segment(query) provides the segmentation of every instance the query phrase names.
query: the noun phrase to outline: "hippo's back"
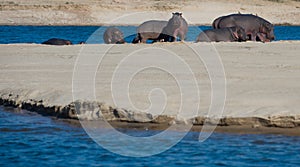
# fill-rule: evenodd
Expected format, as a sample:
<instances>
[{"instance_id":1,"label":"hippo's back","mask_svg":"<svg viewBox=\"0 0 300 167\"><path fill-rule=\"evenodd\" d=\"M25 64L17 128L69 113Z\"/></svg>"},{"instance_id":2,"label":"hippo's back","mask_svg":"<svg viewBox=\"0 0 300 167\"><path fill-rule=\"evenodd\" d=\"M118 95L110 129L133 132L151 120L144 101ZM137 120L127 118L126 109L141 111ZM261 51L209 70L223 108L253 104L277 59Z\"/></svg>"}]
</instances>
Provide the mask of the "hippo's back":
<instances>
[{"instance_id":1,"label":"hippo's back","mask_svg":"<svg viewBox=\"0 0 300 167\"><path fill-rule=\"evenodd\" d=\"M227 16L226 16L222 18L219 22L219 28L229 27L236 26L240 26L246 30L246 31L250 29L257 29L259 28L261 24L270 24L271 26L271 23L264 19L258 16L257 16L250 14L232 14Z\"/></svg>"},{"instance_id":2,"label":"hippo's back","mask_svg":"<svg viewBox=\"0 0 300 167\"><path fill-rule=\"evenodd\" d=\"M68 40L56 38L52 38L46 41L42 42L42 44L51 45L72 45L72 42Z\"/></svg>"},{"instance_id":3,"label":"hippo's back","mask_svg":"<svg viewBox=\"0 0 300 167\"><path fill-rule=\"evenodd\" d=\"M138 28L138 33L150 33L152 32L157 33L161 33L163 28L168 24L168 21L158 20L149 20L151 21L147 21L141 24Z\"/></svg>"},{"instance_id":4,"label":"hippo's back","mask_svg":"<svg viewBox=\"0 0 300 167\"><path fill-rule=\"evenodd\" d=\"M196 42L209 42L216 41L214 42L226 41L230 41L231 35L231 29L233 29L233 27L228 27L230 28L214 29L204 30L204 31L200 33L196 40Z\"/></svg>"}]
</instances>

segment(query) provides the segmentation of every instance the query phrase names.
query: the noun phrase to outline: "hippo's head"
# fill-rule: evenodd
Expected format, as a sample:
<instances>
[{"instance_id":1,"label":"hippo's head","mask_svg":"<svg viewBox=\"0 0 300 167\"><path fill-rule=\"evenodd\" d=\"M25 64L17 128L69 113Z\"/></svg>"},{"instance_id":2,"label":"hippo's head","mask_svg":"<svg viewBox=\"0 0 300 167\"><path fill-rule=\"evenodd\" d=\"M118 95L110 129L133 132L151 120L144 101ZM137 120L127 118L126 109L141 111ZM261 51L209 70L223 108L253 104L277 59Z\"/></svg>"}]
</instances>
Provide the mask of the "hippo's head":
<instances>
[{"instance_id":1,"label":"hippo's head","mask_svg":"<svg viewBox=\"0 0 300 167\"><path fill-rule=\"evenodd\" d=\"M232 34L235 39L235 40L240 42L242 41L246 41L247 39L247 35L245 31L242 27L238 26L234 26L236 27L231 27L229 28Z\"/></svg>"},{"instance_id":2,"label":"hippo's head","mask_svg":"<svg viewBox=\"0 0 300 167\"><path fill-rule=\"evenodd\" d=\"M236 31L239 41L246 41L247 39L247 35L245 31L242 27L238 26L237 28L236 26Z\"/></svg>"},{"instance_id":3,"label":"hippo's head","mask_svg":"<svg viewBox=\"0 0 300 167\"><path fill-rule=\"evenodd\" d=\"M173 15L171 19L169 20L169 24L172 25L172 26L174 29L180 27L182 18L182 13L176 12L171 14L173 14Z\"/></svg>"},{"instance_id":4,"label":"hippo's head","mask_svg":"<svg viewBox=\"0 0 300 167\"><path fill-rule=\"evenodd\" d=\"M66 42L66 45L72 45L72 42L68 40L66 40L65 44Z\"/></svg>"},{"instance_id":5,"label":"hippo's head","mask_svg":"<svg viewBox=\"0 0 300 167\"><path fill-rule=\"evenodd\" d=\"M266 34L266 38L270 40L274 40L275 38L274 32L274 28L272 24L267 22L268 23L263 24L260 31L261 32L265 34Z\"/></svg>"},{"instance_id":6,"label":"hippo's head","mask_svg":"<svg viewBox=\"0 0 300 167\"><path fill-rule=\"evenodd\" d=\"M121 44L125 43L123 35L124 34L120 31L114 31L112 37L112 42L117 44Z\"/></svg>"}]
</instances>

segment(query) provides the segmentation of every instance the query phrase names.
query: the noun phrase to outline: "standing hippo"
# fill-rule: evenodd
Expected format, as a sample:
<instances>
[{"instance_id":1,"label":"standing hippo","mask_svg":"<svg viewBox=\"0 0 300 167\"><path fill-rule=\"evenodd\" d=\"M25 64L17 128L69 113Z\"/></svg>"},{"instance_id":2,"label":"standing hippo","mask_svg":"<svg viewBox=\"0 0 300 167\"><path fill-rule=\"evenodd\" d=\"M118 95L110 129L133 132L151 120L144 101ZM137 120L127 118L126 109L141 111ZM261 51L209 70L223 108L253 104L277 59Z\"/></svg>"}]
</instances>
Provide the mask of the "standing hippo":
<instances>
[{"instance_id":1,"label":"standing hippo","mask_svg":"<svg viewBox=\"0 0 300 167\"><path fill-rule=\"evenodd\" d=\"M188 30L188 24L184 18L182 17L182 13L176 12L177 13L172 13L173 15L171 19L169 19L167 26L163 28L162 32L159 37L159 40L163 40L165 42L172 42L176 41L178 35L181 41L184 41Z\"/></svg>"},{"instance_id":2,"label":"standing hippo","mask_svg":"<svg viewBox=\"0 0 300 167\"><path fill-rule=\"evenodd\" d=\"M257 16L250 14L231 14L220 19L217 26L219 28L231 27L236 26L241 26L245 31L252 41L256 41L257 37L258 37L260 41L265 42L271 41L275 39L274 30L274 28L272 24L266 20L258 16Z\"/></svg>"},{"instance_id":3,"label":"standing hippo","mask_svg":"<svg viewBox=\"0 0 300 167\"><path fill-rule=\"evenodd\" d=\"M137 29L137 35L135 39L134 39L132 43L140 43L138 42L147 43L145 42L149 39L152 40L157 41L158 38L164 27L167 25L168 21L156 20L152 20L142 23Z\"/></svg>"},{"instance_id":4,"label":"standing hippo","mask_svg":"<svg viewBox=\"0 0 300 167\"><path fill-rule=\"evenodd\" d=\"M196 40L196 42L216 42L225 41L223 42L246 41L247 39L247 37L245 31L242 27L228 27L230 28L214 29L206 30L200 33Z\"/></svg>"},{"instance_id":5,"label":"standing hippo","mask_svg":"<svg viewBox=\"0 0 300 167\"><path fill-rule=\"evenodd\" d=\"M124 36L123 38L123 33L118 28L114 27L108 27L104 33L103 38L104 42L107 44L121 44L125 43Z\"/></svg>"},{"instance_id":6,"label":"standing hippo","mask_svg":"<svg viewBox=\"0 0 300 167\"><path fill-rule=\"evenodd\" d=\"M42 42L42 44L51 45L72 45L72 42L69 40L62 39L56 38L52 38L46 41Z\"/></svg>"}]
</instances>

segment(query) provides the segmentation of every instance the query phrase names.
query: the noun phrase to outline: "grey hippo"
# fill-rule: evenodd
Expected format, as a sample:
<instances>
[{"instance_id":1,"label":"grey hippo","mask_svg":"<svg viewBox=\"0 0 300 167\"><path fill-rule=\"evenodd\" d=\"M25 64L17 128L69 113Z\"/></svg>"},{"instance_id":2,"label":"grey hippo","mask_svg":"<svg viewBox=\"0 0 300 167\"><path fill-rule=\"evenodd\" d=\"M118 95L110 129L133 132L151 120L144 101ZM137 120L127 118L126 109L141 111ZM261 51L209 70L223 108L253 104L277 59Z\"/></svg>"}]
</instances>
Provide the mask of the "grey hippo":
<instances>
[{"instance_id":1,"label":"grey hippo","mask_svg":"<svg viewBox=\"0 0 300 167\"><path fill-rule=\"evenodd\" d=\"M244 29L242 27L238 27L238 26L236 27L231 27L219 29L214 29L206 30L200 33L196 40L196 42L219 42L223 41L226 42L245 41L247 40L247 36Z\"/></svg>"},{"instance_id":2,"label":"grey hippo","mask_svg":"<svg viewBox=\"0 0 300 167\"><path fill-rule=\"evenodd\" d=\"M143 22L137 29L137 35L133 41L131 42L134 43L146 43L147 39L154 40L155 43L157 41L159 36L163 29L168 23L168 21L158 20L148 20L150 21Z\"/></svg>"},{"instance_id":3,"label":"grey hippo","mask_svg":"<svg viewBox=\"0 0 300 167\"><path fill-rule=\"evenodd\" d=\"M108 27L104 33L103 38L104 42L107 44L121 44L125 43L125 42L122 31L115 27Z\"/></svg>"},{"instance_id":4,"label":"grey hippo","mask_svg":"<svg viewBox=\"0 0 300 167\"><path fill-rule=\"evenodd\" d=\"M268 21L258 16L250 14L233 14L225 16L218 18L214 21L213 26L217 28L221 28L239 26L243 28L248 36L253 41L259 40L263 42L268 42L274 40L275 38L273 25Z\"/></svg>"},{"instance_id":5,"label":"grey hippo","mask_svg":"<svg viewBox=\"0 0 300 167\"><path fill-rule=\"evenodd\" d=\"M169 19L167 26L163 28L162 32L159 37L159 40L165 42L172 42L176 41L177 37L179 37L181 41L184 41L187 33L188 31L188 24L186 20L182 17L182 13L176 12L177 13L172 13L172 17L173 18Z\"/></svg>"}]
</instances>

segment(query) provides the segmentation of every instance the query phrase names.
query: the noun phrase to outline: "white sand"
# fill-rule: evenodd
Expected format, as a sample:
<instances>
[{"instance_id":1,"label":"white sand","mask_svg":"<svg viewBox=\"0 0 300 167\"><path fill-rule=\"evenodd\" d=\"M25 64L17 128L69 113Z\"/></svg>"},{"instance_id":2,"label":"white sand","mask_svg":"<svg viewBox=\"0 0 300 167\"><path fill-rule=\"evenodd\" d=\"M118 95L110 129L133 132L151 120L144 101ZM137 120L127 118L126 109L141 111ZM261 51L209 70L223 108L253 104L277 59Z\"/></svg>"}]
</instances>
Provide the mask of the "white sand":
<instances>
[{"instance_id":1,"label":"white sand","mask_svg":"<svg viewBox=\"0 0 300 167\"><path fill-rule=\"evenodd\" d=\"M219 16L237 12L257 14L275 24L285 24L300 25L300 2L293 0L280 0L280 2L265 0L253 0L249 1L245 0L190 0L186 1L172 0L149 0L145 1L141 0L115 0L111 1L97 0L70 0L66 1L56 0L4 0L0 2L0 24L5 25L91 25L114 24L124 24L137 25L147 20L154 19L169 19L172 12L181 11L190 24L204 24L211 25L212 21Z\"/></svg>"},{"instance_id":2,"label":"white sand","mask_svg":"<svg viewBox=\"0 0 300 167\"><path fill-rule=\"evenodd\" d=\"M258 116L265 117L277 115L282 116L295 116L300 115L300 74L299 41L280 41L269 43L255 43L251 42L243 43L218 43L214 44L221 57L225 71L227 83L227 94L224 115L236 117L249 117ZM31 99L42 100L47 104L65 105L73 101L72 94L72 79L75 62L79 55L84 57L86 67L90 67L96 63L93 59L98 57L113 45L46 46L35 44L13 44L9 45L0 45L0 96L9 93L18 94L22 100ZM182 43L172 43L174 44L135 45L131 44L119 45L115 45L106 55L102 61L95 77L96 84L95 88L96 92L97 100L112 104L110 81L112 77L112 73L123 58L128 58L128 54L141 48L140 56L146 57L155 53L155 49L145 49L149 47L161 48L174 52L190 66L196 77L200 91L201 96L200 105L200 115L205 115L209 107L211 95L210 82L205 68L199 59L195 55L190 48L194 48L204 55L210 54L212 45L208 43L190 43L186 45ZM130 84L130 96L133 103L137 107L143 109L147 108L149 104L148 97L149 90L159 87L165 90L169 100L164 114L174 114L178 109L180 102L180 93L175 81L172 76L157 69L149 69L139 73L135 76ZM143 62L137 59L132 61L130 66L126 66L121 76L125 79L128 72ZM184 77L188 75L181 70L176 71L177 65L174 64L175 73ZM82 81L89 78L87 76L83 76ZM82 85L82 88L89 88L88 85ZM117 87L122 85L119 81ZM126 108L128 106L116 106ZM88 70L93 71L92 67Z\"/></svg>"}]
</instances>

